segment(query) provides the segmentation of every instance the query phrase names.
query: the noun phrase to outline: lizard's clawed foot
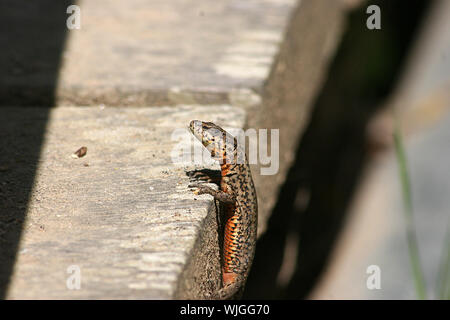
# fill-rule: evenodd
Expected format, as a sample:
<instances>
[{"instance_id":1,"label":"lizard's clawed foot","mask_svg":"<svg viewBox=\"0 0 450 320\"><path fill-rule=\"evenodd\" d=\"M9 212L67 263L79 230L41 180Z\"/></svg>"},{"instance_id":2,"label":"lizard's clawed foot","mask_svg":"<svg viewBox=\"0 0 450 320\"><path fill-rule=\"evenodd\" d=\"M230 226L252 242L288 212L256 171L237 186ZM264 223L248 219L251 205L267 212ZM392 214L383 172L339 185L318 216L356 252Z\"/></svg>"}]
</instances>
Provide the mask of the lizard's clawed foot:
<instances>
[{"instance_id":1,"label":"lizard's clawed foot","mask_svg":"<svg viewBox=\"0 0 450 320\"><path fill-rule=\"evenodd\" d=\"M235 204L236 200L235 196L233 195L220 190L216 190L211 187L203 185L204 184L192 183L194 184L189 184L188 187L194 188L198 189L193 192L198 195L204 194L208 194L212 195L215 199L223 203L233 205Z\"/></svg>"},{"instance_id":2,"label":"lizard's clawed foot","mask_svg":"<svg viewBox=\"0 0 450 320\"><path fill-rule=\"evenodd\" d=\"M188 185L189 188L195 188L194 193L198 195L205 194L213 194L216 190L208 186L203 185L205 184L195 183L193 183Z\"/></svg>"}]
</instances>

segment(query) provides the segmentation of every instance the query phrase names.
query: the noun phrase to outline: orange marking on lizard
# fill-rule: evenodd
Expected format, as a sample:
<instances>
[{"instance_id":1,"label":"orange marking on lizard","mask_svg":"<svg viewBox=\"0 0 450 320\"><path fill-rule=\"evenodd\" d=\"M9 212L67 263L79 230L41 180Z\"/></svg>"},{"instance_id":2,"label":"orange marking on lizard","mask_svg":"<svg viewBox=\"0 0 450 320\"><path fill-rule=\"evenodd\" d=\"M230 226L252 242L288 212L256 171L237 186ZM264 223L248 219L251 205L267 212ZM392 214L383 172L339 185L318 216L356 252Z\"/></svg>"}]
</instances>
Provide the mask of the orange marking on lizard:
<instances>
[{"instance_id":1,"label":"orange marking on lizard","mask_svg":"<svg viewBox=\"0 0 450 320\"><path fill-rule=\"evenodd\" d=\"M236 273L232 272L226 272L224 269L223 274L223 286L231 284L235 282L238 275Z\"/></svg>"},{"instance_id":2,"label":"orange marking on lizard","mask_svg":"<svg viewBox=\"0 0 450 320\"><path fill-rule=\"evenodd\" d=\"M222 164L221 165L221 175L222 177L226 176L229 172L231 167L231 164L229 163L224 163Z\"/></svg>"},{"instance_id":3,"label":"orange marking on lizard","mask_svg":"<svg viewBox=\"0 0 450 320\"><path fill-rule=\"evenodd\" d=\"M211 154L212 158L220 161L222 180L220 186L220 193L211 189L209 193L222 203L224 207L224 217L225 221L222 263L222 279L223 285L221 297L230 297L236 293L238 289L244 286L253 258L255 250L257 229L257 216L258 212L256 192L253 182L250 168L246 156L244 163L237 163L237 140L214 123L192 120L189 127L193 134ZM227 152L231 152L234 157L227 159ZM233 197L233 201L225 200L227 195Z\"/></svg>"}]
</instances>

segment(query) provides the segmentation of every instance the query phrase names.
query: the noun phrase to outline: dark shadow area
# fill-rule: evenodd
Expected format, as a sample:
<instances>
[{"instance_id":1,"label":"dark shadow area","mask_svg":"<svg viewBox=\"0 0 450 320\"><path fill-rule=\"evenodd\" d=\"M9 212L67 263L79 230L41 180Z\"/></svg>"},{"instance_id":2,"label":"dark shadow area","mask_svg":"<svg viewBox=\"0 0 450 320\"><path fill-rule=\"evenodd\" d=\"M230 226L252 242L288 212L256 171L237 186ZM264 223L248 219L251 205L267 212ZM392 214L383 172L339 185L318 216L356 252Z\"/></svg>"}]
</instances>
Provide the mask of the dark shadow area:
<instances>
[{"instance_id":1,"label":"dark shadow area","mask_svg":"<svg viewBox=\"0 0 450 320\"><path fill-rule=\"evenodd\" d=\"M423 0L414 0L404 4L397 1L379 1L370 1L350 14L346 31L328 74L328 78L315 102L311 120L298 146L294 163L290 169L285 183L280 190L277 203L269 220L267 230L258 241L254 263L248 280L244 299L299 299L306 298L323 271L345 220L347 208L369 154L365 127L394 87L411 43L431 1ZM286 244L297 249L297 255L290 256L295 266L293 273L283 284L277 281L284 258ZM377 4L381 9L381 30L367 30L366 25L366 7L371 4Z\"/></svg>"},{"instance_id":2,"label":"dark shadow area","mask_svg":"<svg viewBox=\"0 0 450 320\"><path fill-rule=\"evenodd\" d=\"M186 174L189 178L192 183L203 181L204 182L213 183L220 187L220 183L222 178L220 170L202 169L196 169L198 170L194 170L186 172Z\"/></svg>"},{"instance_id":3,"label":"dark shadow area","mask_svg":"<svg viewBox=\"0 0 450 320\"><path fill-rule=\"evenodd\" d=\"M61 1L41 0L37 1L21 0L1 0L0 5L0 154L0 298L5 298L16 258L18 253L19 243L36 172L42 144L50 109L55 103L55 92L62 53L65 45L66 33L67 7L75 1ZM30 106L36 108L24 108Z\"/></svg>"}]
</instances>

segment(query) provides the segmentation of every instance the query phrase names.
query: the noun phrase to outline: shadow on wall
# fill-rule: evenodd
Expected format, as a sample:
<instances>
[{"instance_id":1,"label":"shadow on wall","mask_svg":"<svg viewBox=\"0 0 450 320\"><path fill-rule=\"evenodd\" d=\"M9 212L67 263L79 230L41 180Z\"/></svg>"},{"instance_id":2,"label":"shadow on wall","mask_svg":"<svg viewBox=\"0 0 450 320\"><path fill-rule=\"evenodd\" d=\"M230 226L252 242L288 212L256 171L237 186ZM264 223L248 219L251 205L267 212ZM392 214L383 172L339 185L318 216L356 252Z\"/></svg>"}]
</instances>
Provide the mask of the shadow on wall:
<instances>
[{"instance_id":1,"label":"shadow on wall","mask_svg":"<svg viewBox=\"0 0 450 320\"><path fill-rule=\"evenodd\" d=\"M280 190L277 203L270 218L267 231L258 241L255 259L248 281L244 299L297 299L306 298L320 276L344 222L346 210L370 151L366 137L366 126L395 84L408 48L422 17L424 17L430 1L424 0L408 1L407 10L396 1L368 1L349 15L348 27L329 71L329 76L315 103L311 120L298 147L295 161L289 171L285 183ZM372 4L378 5L382 11L381 30L367 30L365 9ZM286 270L284 263L291 264L293 270Z\"/></svg>"},{"instance_id":2,"label":"shadow on wall","mask_svg":"<svg viewBox=\"0 0 450 320\"><path fill-rule=\"evenodd\" d=\"M41 147L50 109L55 103L55 93L62 52L64 48L67 29L66 24L67 14L65 9L75 1L63 1L42 0L38 1L20 0L1 0L0 5L0 160L0 298L5 298L9 281L13 270L23 225L26 215L28 202L33 184ZM39 117L35 111L32 117L24 106L39 107Z\"/></svg>"}]
</instances>

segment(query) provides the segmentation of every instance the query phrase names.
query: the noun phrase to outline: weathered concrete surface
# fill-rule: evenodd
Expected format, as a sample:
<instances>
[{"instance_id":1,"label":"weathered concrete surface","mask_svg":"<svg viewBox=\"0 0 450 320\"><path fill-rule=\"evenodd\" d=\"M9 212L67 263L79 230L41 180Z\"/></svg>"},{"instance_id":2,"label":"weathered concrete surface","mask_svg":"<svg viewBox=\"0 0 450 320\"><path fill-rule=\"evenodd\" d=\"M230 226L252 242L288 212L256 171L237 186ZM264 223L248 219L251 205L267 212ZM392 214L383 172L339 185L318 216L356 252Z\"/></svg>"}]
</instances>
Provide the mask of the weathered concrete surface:
<instances>
[{"instance_id":1,"label":"weathered concrete surface","mask_svg":"<svg viewBox=\"0 0 450 320\"><path fill-rule=\"evenodd\" d=\"M81 9L81 29L67 30L57 13L42 16L47 19L59 17L46 23L54 29L64 28L68 38L62 41L61 63L57 58L57 50L50 50L54 36L45 37L40 34L29 37L39 38L39 51L33 46L19 50L26 52L52 52L52 59L25 57L17 63L12 63L13 53L7 55L8 67L2 77L4 95L20 104L38 101L39 92L53 91L54 103L60 105L152 106L186 104L229 104L244 108L249 112L247 127L257 129L280 129L280 157L278 175L255 178L259 197L265 199L260 205L260 232L264 230L266 220L276 200L278 186L284 181L286 172L291 163L296 145L309 116L309 107L319 89L329 61L339 40L345 15L350 6L348 1L310 0L297 1L293 0L211 1L153 1L133 0L125 2L117 0L99 1L81 0L77 2ZM13 7L8 22L26 26L22 32L35 27L27 23L29 13L40 8L30 8L26 11ZM8 66L18 64L15 71ZM65 19L67 14L61 9ZM259 172L259 166L253 170Z\"/></svg>"},{"instance_id":2,"label":"weathered concrete surface","mask_svg":"<svg viewBox=\"0 0 450 320\"><path fill-rule=\"evenodd\" d=\"M450 82L450 1L436 1L425 22L398 87L387 104L387 109L373 123L369 129L369 135L378 134L380 140L392 144L393 110L397 116L403 133L411 183L415 226L417 231L419 251L427 285L427 298L438 298L438 274L442 257L446 254L450 244L445 244L445 236L446 228L449 224L449 165L450 118L448 113L450 104L449 86ZM327 271L311 297L318 299L414 299L418 297L415 292L408 252L403 204L397 164L391 148L388 153L378 156L368 168L350 211L349 220L334 253ZM366 285L367 275L366 270L369 265L378 265L381 269L381 290L369 290Z\"/></svg>"},{"instance_id":3,"label":"weathered concrete surface","mask_svg":"<svg viewBox=\"0 0 450 320\"><path fill-rule=\"evenodd\" d=\"M185 173L196 168L194 164L172 161L171 152L179 142L180 135L171 136L175 129L185 128L181 136L189 136L187 125L192 118L209 119L225 126L242 127L245 115L241 109L224 106L212 106L204 107L186 106L182 107L140 108L108 108L60 107L52 110L30 201L18 254L7 297L12 299L81 298L147 298L201 297L220 286L219 252L217 234L209 231L217 231L216 219L214 203L210 195L195 196L188 188L189 178ZM31 122L43 112L38 108L7 108L2 111L5 120L19 117ZM72 265L79 266L81 273L81 290L69 290L66 285L68 277L67 268ZM71 154L82 146L87 146L87 155L79 159L72 158ZM200 260L203 268L189 268ZM21 129L9 128L13 130L27 130L26 126ZM19 150L24 146L11 145Z\"/></svg>"},{"instance_id":4,"label":"weathered concrete surface","mask_svg":"<svg viewBox=\"0 0 450 320\"><path fill-rule=\"evenodd\" d=\"M280 129L280 154L278 175L261 177L258 166L252 168L259 200L259 233L263 232L269 215L277 198L279 188L292 161L299 138L308 120L310 106L320 85L339 38L350 1L309 0L219 1L144 1L140 0L124 1L115 0L105 1L84 0L76 2L81 8L81 29L67 31L68 37L61 55L61 68L58 74L47 77L47 60L32 60L21 74L13 77L14 83L8 80L14 70L4 75L5 93L20 94L18 105L36 99L36 90L54 91L55 105L89 105L94 109L100 105L113 106L137 106L142 107L187 104L230 104L248 112L246 121L239 126L257 129ZM204 270L203 265L209 258L201 259L193 254L172 296L169 289L154 293L153 297L191 297L185 292L193 292L193 297L198 297L196 283L208 279L215 284L216 278L197 275ZM29 290L24 282L10 293L12 298ZM197 239L199 245L207 243L209 238L199 233ZM98 172L91 177L100 183L105 176ZM19 9L12 17L28 19ZM114 134L114 127L110 127L111 133L104 133L104 141ZM44 45L53 38L37 36ZM123 297L136 297L130 292L123 291ZM172 278L164 282L165 288L171 287ZM210 227L207 232L215 233L218 229ZM29 92L34 93L33 99L26 99ZM161 203L167 200L161 192ZM17 268L26 267L20 263L20 257ZM85 235L80 233L73 241ZM213 108L208 115L214 116ZM200 292L205 293L211 288L207 288ZM15 84L9 89L8 83Z\"/></svg>"},{"instance_id":5,"label":"weathered concrete surface","mask_svg":"<svg viewBox=\"0 0 450 320\"><path fill-rule=\"evenodd\" d=\"M202 103L221 102L239 88L260 90L267 79L286 26L297 1L293 0L237 1L195 1L183 0L169 1L159 0L150 2L143 0L132 0L125 3L115 0L103 1L81 0L77 2L81 9L82 18L81 29L70 31L67 49L64 54L58 89L58 94L61 104L85 105L100 102L110 105L162 105L176 103Z\"/></svg>"},{"instance_id":6,"label":"weathered concrete surface","mask_svg":"<svg viewBox=\"0 0 450 320\"><path fill-rule=\"evenodd\" d=\"M265 200L259 204L259 234L264 232L267 220L276 201L279 187L283 182L294 157L295 149L309 116L309 108L317 92L340 37L345 17L349 4L344 1L314 0L296 1L292 0L238 1L195 1L178 0L174 2L156 1L150 6L143 0L134 0L125 4L119 1L109 1L108 4L85 0L79 2L83 17L81 29L69 32L67 49L64 54L56 96L58 103L64 105L145 105L149 106L184 103L225 103L245 108L249 112L247 128L280 130L280 145L279 169L276 175L264 176L259 174L260 166L253 166L258 197Z\"/></svg>"}]
</instances>

